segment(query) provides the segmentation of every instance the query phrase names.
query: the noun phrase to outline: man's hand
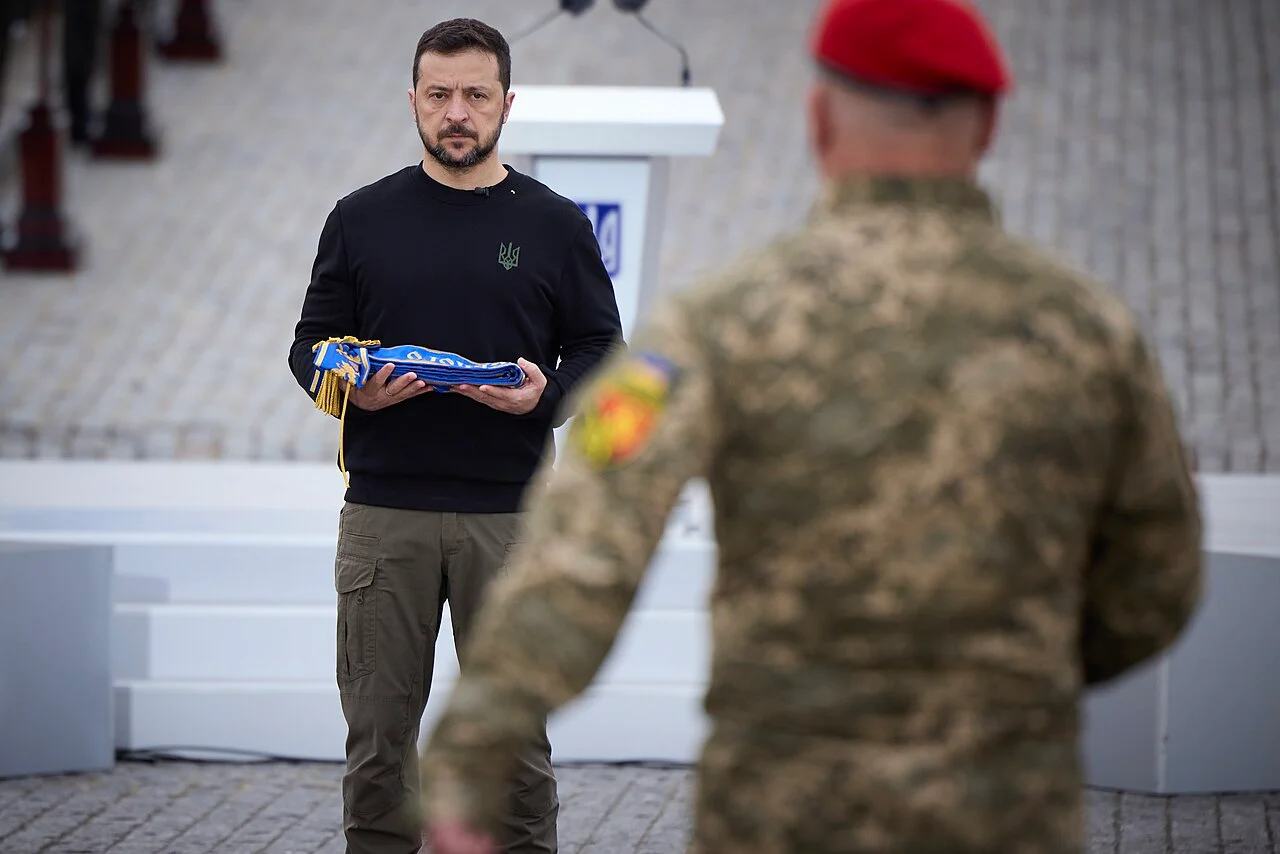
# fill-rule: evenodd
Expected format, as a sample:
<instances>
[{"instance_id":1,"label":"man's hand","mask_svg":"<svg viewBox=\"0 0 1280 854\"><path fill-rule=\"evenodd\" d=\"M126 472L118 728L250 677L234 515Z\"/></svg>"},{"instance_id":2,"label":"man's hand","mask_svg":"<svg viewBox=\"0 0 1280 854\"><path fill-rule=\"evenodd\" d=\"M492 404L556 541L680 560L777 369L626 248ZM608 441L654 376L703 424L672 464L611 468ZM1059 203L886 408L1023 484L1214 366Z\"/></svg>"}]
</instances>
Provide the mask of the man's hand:
<instances>
[{"instance_id":1,"label":"man's hand","mask_svg":"<svg viewBox=\"0 0 1280 854\"><path fill-rule=\"evenodd\" d=\"M521 415L532 411L538 403L547 384L547 379L537 366L523 358L519 358L516 363L524 372L526 376L525 382L517 387L503 387L484 385L477 386L464 384L453 386L452 390L467 397L497 410L511 414Z\"/></svg>"},{"instance_id":2,"label":"man's hand","mask_svg":"<svg viewBox=\"0 0 1280 854\"><path fill-rule=\"evenodd\" d=\"M379 410L427 392L429 388L425 382L417 379L415 374L408 373L387 383L394 366L388 363L375 374L368 377L363 387L359 388L352 386L349 393L348 402L363 410L372 411Z\"/></svg>"},{"instance_id":3,"label":"man's hand","mask_svg":"<svg viewBox=\"0 0 1280 854\"><path fill-rule=\"evenodd\" d=\"M426 836L429 844L429 851L433 854L495 854L496 848L490 837L457 823L449 823L438 826L431 826L427 828Z\"/></svg>"}]
</instances>

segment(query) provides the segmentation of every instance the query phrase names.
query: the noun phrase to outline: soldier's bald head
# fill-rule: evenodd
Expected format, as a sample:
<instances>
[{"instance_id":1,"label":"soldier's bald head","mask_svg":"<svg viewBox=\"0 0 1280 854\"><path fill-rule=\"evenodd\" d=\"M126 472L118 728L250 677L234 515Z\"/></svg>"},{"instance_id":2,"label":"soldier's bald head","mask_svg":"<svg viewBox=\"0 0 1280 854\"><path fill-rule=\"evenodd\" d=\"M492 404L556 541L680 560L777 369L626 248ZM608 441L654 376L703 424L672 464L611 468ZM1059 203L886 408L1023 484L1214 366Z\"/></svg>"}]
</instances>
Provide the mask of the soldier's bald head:
<instances>
[{"instance_id":1,"label":"soldier's bald head","mask_svg":"<svg viewBox=\"0 0 1280 854\"><path fill-rule=\"evenodd\" d=\"M936 101L859 88L841 79L822 73L814 83L810 101L810 136L816 158L828 178L851 172L873 174L944 174L971 175L993 140L996 108L991 100L980 96L958 95Z\"/></svg>"},{"instance_id":2,"label":"soldier's bald head","mask_svg":"<svg viewBox=\"0 0 1280 854\"><path fill-rule=\"evenodd\" d=\"M1002 54L977 9L964 0L828 0L816 20L811 51L820 71L810 99L810 137L823 172L831 178L846 172L971 173L993 138L997 101L1012 85Z\"/></svg>"}]
</instances>

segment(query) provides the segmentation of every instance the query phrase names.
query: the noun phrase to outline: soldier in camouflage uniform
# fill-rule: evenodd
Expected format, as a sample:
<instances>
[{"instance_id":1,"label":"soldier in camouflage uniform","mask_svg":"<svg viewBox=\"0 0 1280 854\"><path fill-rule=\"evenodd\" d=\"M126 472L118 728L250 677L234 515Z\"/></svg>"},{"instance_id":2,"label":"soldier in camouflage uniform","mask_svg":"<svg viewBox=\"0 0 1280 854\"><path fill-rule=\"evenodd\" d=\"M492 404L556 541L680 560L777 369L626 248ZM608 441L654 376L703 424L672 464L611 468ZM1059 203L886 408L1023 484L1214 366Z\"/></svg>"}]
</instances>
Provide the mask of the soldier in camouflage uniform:
<instances>
[{"instance_id":1,"label":"soldier in camouflage uniform","mask_svg":"<svg viewBox=\"0 0 1280 854\"><path fill-rule=\"evenodd\" d=\"M823 70L811 102L812 139L827 185L806 227L709 281L667 300L625 354L616 354L585 391L566 452L531 514L522 553L492 595L465 653L462 677L427 748L424 811L437 854L486 851L485 834L502 807L508 757L551 712L583 692L611 648L683 484L705 476L713 493L720 556L710 611L714 652L705 706L713 726L700 761L693 846L700 854L825 852L1080 852L1082 845L1082 777L1077 752L1081 689L1115 677L1169 647L1189 620L1201 591L1199 504L1159 368L1124 305L1101 286L1005 233L973 175L990 138L997 95L1008 87L1003 63L976 13L949 0L835 0L820 19L814 48Z\"/></svg>"}]
</instances>

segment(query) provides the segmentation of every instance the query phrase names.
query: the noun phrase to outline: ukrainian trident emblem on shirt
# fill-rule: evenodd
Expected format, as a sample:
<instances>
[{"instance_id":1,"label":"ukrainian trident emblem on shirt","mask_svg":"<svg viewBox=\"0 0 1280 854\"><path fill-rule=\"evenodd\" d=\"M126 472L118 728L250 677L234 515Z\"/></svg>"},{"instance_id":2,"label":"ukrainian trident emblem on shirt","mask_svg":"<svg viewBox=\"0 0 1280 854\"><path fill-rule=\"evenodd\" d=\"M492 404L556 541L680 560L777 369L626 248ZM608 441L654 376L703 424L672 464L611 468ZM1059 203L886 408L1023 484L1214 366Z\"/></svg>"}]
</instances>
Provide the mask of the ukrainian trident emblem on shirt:
<instances>
[{"instance_id":1,"label":"ukrainian trident emblem on shirt","mask_svg":"<svg viewBox=\"0 0 1280 854\"><path fill-rule=\"evenodd\" d=\"M520 247L515 246L511 243L500 244L498 257L498 261L501 266L508 271L518 266L519 260Z\"/></svg>"}]
</instances>

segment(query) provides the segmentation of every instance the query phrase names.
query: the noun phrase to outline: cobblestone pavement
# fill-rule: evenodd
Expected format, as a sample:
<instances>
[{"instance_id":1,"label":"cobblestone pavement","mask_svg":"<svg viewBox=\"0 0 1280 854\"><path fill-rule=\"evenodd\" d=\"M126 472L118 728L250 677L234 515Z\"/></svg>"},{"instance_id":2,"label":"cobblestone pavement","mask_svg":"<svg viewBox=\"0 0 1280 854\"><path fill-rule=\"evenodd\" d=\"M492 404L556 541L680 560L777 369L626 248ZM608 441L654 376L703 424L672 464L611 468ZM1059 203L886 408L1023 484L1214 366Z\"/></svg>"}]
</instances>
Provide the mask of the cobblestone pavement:
<instances>
[{"instance_id":1,"label":"cobblestone pavement","mask_svg":"<svg viewBox=\"0 0 1280 854\"><path fill-rule=\"evenodd\" d=\"M457 14L475 14L514 34L547 11L537 4L492 0L379 0L377 14L353 14L348 0L221 0L214 5L231 58L217 69L150 63L148 102L163 145L163 158L152 164L102 163L70 152L65 183L68 214L87 241L83 269L72 277L6 274L0 282L0 333L22 365L0 375L0 456L333 459L336 425L313 410L285 369L285 356L323 218L337 197L419 157L404 95L415 34L436 20ZM1003 114L1001 141L982 175L998 193L1008 225L1101 275L1124 295L1156 341L1201 472L1280 471L1280 37L1280 4L1269 0L984 0L1018 75L1019 89ZM737 253L801 223L817 184L806 159L802 102L810 70L802 49L816 0L734 0L734 15L725 14L725 0L658 0L649 9L651 20L689 47L694 83L717 89L728 119L715 157L674 163L663 259L664 287L678 288ZM560 19L514 46L516 83L675 84L676 54L607 3L583 17ZM17 49L4 123L12 127L31 89L31 37ZM18 185L12 169L0 178L0 202L11 217Z\"/></svg>"},{"instance_id":2,"label":"cobblestone pavement","mask_svg":"<svg viewBox=\"0 0 1280 854\"><path fill-rule=\"evenodd\" d=\"M201 854L212 852L278 854L342 854L339 764L216 764L124 762L114 772L0 781L0 850L7 854ZM1087 794L1087 852L1095 854L1275 854L1280 833L1280 794L1156 797L1089 790ZM679 854L688 838L692 774L688 769L608 766L578 766L559 769L562 809L559 825L562 854Z\"/></svg>"}]
</instances>

